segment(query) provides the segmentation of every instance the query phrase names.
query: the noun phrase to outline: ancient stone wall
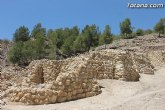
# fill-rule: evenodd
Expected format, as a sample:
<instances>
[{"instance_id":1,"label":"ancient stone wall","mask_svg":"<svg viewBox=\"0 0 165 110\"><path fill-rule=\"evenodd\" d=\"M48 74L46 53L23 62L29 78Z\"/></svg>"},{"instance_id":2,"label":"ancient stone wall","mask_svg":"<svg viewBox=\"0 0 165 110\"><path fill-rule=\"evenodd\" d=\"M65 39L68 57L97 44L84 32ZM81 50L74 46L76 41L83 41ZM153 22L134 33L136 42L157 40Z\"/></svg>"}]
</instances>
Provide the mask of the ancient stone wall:
<instances>
[{"instance_id":1,"label":"ancient stone wall","mask_svg":"<svg viewBox=\"0 0 165 110\"><path fill-rule=\"evenodd\" d=\"M133 52L117 50L107 50L103 51L103 50L101 51L92 53L91 56L88 61L89 63L88 62L89 67L85 70L89 70L88 74L89 72L96 74L92 77L96 77L98 79L119 79L121 78L127 81L138 81L139 77L139 73L146 74L154 74L154 67L151 63L149 59L142 54L137 53ZM92 69L87 69L90 68ZM93 63L90 63L91 62Z\"/></svg>"},{"instance_id":2,"label":"ancient stone wall","mask_svg":"<svg viewBox=\"0 0 165 110\"><path fill-rule=\"evenodd\" d=\"M65 60L60 61L52 60L43 60L33 61L28 67L28 71L29 75L23 80L22 85L16 88L12 88L8 90L8 95L11 101L18 102L22 102L28 104L43 104L61 102L73 100L87 97L96 95L102 92L99 86L96 81L96 79L119 79L127 81L138 81L140 76L139 77L139 72L144 65L143 64L144 63L146 68L151 70L152 73L151 63L146 63L145 58L141 57L135 53L118 50L105 50L103 51L95 51L88 54L79 56L74 58L69 58ZM138 65L143 65L141 66Z\"/></svg>"},{"instance_id":3,"label":"ancient stone wall","mask_svg":"<svg viewBox=\"0 0 165 110\"><path fill-rule=\"evenodd\" d=\"M141 74L154 74L155 68L153 64L152 64L150 60L145 54L141 53L131 53L131 55L127 58L131 58L133 61L134 67L132 68L136 68L136 71Z\"/></svg>"},{"instance_id":4,"label":"ancient stone wall","mask_svg":"<svg viewBox=\"0 0 165 110\"><path fill-rule=\"evenodd\" d=\"M156 66L161 66L165 64L165 51L159 50L155 51L150 51L146 53L145 54L147 58L148 56L148 58L153 65Z\"/></svg>"},{"instance_id":5,"label":"ancient stone wall","mask_svg":"<svg viewBox=\"0 0 165 110\"><path fill-rule=\"evenodd\" d=\"M78 61L74 59L69 59L65 61L52 61L44 60L34 65L29 76L25 79L26 83L25 81L20 88L11 88L8 92L11 101L18 102L22 102L28 104L43 104L61 102L73 100L92 96L99 94L101 91L97 83L92 77L88 77L88 73L80 72L83 67L83 64L87 62L82 61L82 63L79 58ZM79 64L75 63L79 62Z\"/></svg>"},{"instance_id":6,"label":"ancient stone wall","mask_svg":"<svg viewBox=\"0 0 165 110\"><path fill-rule=\"evenodd\" d=\"M135 69L137 68L133 68L133 59L130 58L132 57L128 55L130 54L124 51L118 51L112 50L110 51L104 51L96 52L92 53L90 58L89 59L87 64L88 64L86 69L85 69L87 73L92 74L94 75L91 75L97 79L120 79L128 81L138 81L140 76L139 75L137 71Z\"/></svg>"}]
</instances>

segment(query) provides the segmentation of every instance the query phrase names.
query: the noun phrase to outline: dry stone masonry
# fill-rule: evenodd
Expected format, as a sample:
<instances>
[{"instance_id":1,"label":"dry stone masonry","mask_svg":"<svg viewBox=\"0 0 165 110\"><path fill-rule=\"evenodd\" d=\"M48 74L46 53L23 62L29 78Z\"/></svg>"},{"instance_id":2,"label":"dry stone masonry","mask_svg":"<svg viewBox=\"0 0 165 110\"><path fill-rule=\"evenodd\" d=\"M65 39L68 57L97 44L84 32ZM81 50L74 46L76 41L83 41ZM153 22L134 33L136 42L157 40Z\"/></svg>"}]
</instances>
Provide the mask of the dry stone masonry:
<instances>
[{"instance_id":1,"label":"dry stone masonry","mask_svg":"<svg viewBox=\"0 0 165 110\"><path fill-rule=\"evenodd\" d=\"M34 61L29 65L27 70L28 76L23 79L22 84L18 86L14 87L14 86L10 88L7 92L10 101L17 102L22 102L26 104L44 104L61 102L73 100L97 95L101 93L101 90L97 82L97 79L117 79L128 81L138 81L140 76L139 73L145 73L145 71L149 71L153 75L154 71L153 67L147 58L142 55L137 54L133 52L130 52L118 50L104 50L100 51L95 51L73 58L69 58L65 60L40 60Z\"/></svg>"},{"instance_id":2,"label":"dry stone masonry","mask_svg":"<svg viewBox=\"0 0 165 110\"><path fill-rule=\"evenodd\" d=\"M146 55L147 57L154 66L161 66L165 64L165 51L163 50L159 50L155 51L150 51L146 53Z\"/></svg>"},{"instance_id":3,"label":"dry stone masonry","mask_svg":"<svg viewBox=\"0 0 165 110\"><path fill-rule=\"evenodd\" d=\"M65 61L53 61L43 60L39 61L33 66L32 67L31 71L29 75L25 80L21 87L11 89L8 91L9 93L10 100L16 102L21 102L29 104L43 104L61 102L73 100L92 96L99 94L101 91L97 83L92 77L88 77L88 73L80 72L85 64L87 62L81 61L77 61L80 59L69 59Z\"/></svg>"}]
</instances>

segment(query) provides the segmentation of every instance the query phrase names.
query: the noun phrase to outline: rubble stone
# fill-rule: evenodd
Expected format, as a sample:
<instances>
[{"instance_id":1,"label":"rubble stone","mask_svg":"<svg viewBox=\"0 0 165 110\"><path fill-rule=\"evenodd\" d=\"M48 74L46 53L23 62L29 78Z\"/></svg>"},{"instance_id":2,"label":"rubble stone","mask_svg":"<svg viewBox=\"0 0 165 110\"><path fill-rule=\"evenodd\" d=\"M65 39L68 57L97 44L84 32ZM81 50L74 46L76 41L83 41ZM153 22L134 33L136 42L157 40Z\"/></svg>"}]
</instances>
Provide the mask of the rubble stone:
<instances>
[{"instance_id":1,"label":"rubble stone","mask_svg":"<svg viewBox=\"0 0 165 110\"><path fill-rule=\"evenodd\" d=\"M149 70L150 73L153 73L152 65L143 55L139 55L133 52L124 51L118 50L104 50L100 51L95 51L88 54L81 55L74 58L69 58L65 60L59 60L61 61L53 60L38 60L34 61L27 67L27 71L28 75L24 78L22 84L16 88L11 88L8 93L8 96L11 101L18 102L22 102L28 104L44 104L61 102L73 100L93 96L101 93L101 90L96 80L97 79L112 79L128 81L138 81L140 76L139 72L143 73Z\"/></svg>"}]
</instances>

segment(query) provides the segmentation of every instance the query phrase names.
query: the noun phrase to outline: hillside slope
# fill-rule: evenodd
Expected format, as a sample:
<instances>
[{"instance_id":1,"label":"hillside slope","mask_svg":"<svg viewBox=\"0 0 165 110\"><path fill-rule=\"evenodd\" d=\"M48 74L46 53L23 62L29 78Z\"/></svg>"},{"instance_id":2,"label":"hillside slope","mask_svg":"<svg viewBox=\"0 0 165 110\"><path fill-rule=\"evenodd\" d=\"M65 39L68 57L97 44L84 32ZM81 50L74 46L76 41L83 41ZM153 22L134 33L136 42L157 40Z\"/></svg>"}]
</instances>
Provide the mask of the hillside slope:
<instances>
[{"instance_id":1,"label":"hillside slope","mask_svg":"<svg viewBox=\"0 0 165 110\"><path fill-rule=\"evenodd\" d=\"M151 73L148 68L145 67L145 65L151 65L149 66L155 70L155 74L150 75L146 74L140 74L140 78L138 82L127 82L119 80L110 79L106 79L98 80L97 81L101 88L102 93L96 96L91 97L72 101L61 103L42 105L23 105L19 103L7 103L8 105L3 106L3 109L12 110L30 110L28 109L35 110L133 110L131 109L138 110L164 110L165 106L164 104L165 100L165 43L165 38L161 38L154 34L150 35L142 36L132 39L122 39L115 41L111 44L107 46L109 49L105 50L104 46L99 47L93 52L86 53L88 54L91 53L102 53L95 56L97 57L91 61L94 62L99 62L103 60L101 56L111 55L115 51L119 51L132 52L138 55L140 57L131 57L133 58L138 58L144 60L137 60L133 59L133 63L137 61L140 62L132 68L137 71L139 67L142 73ZM68 67L73 65L77 65L83 55L82 62L87 56L83 54L71 59L77 59L72 64L68 63ZM69 73L76 70L68 68L69 70L65 69L67 71L64 73ZM121 64L116 64L116 67L120 67L121 70ZM126 53L125 55L131 59L130 55ZM128 74L130 71L123 71ZM129 68L130 64L126 63ZM93 70L99 69L94 67ZM105 60L105 62L109 62L109 60ZM15 70L19 73L20 73L16 68ZM90 66L89 70L93 69ZM108 59L111 57L105 57ZM112 59L116 59L113 56ZM128 59L124 60L128 62ZM98 66L95 63L94 66ZM31 71L34 68L33 65ZM100 66L106 68L106 66ZM141 73L139 70L138 74ZM95 71L91 73L96 73ZM20 77L25 77L24 75ZM89 62L86 64L90 64ZM68 61L69 59L65 60ZM22 72L25 73L27 72ZM83 72L86 73L88 72ZM51 75L46 75L49 76Z\"/></svg>"},{"instance_id":2,"label":"hillside slope","mask_svg":"<svg viewBox=\"0 0 165 110\"><path fill-rule=\"evenodd\" d=\"M7 64L8 66L7 57L7 53L9 50L9 49L12 45L12 43L8 41L4 42L6 41L0 41L0 72Z\"/></svg>"}]
</instances>

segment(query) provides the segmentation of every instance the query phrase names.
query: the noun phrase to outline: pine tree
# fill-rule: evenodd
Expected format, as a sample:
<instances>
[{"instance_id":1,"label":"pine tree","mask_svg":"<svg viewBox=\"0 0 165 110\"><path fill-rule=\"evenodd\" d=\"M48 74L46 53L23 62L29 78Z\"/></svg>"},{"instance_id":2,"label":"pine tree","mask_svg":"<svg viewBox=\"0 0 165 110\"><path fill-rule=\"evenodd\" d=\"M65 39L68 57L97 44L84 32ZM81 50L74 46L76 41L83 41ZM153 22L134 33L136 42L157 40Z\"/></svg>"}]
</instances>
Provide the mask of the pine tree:
<instances>
[{"instance_id":1,"label":"pine tree","mask_svg":"<svg viewBox=\"0 0 165 110\"><path fill-rule=\"evenodd\" d=\"M113 40L113 39L110 26L108 24L107 26L106 24L105 29L102 35L100 36L99 43L101 45L105 44L105 48L106 48L106 44L108 44L112 42Z\"/></svg>"},{"instance_id":2,"label":"pine tree","mask_svg":"<svg viewBox=\"0 0 165 110\"><path fill-rule=\"evenodd\" d=\"M13 33L13 38L14 42L20 42L20 41L24 42L30 39L29 34L30 33L28 28L24 26L22 26L17 29L16 30L14 34Z\"/></svg>"},{"instance_id":3,"label":"pine tree","mask_svg":"<svg viewBox=\"0 0 165 110\"><path fill-rule=\"evenodd\" d=\"M161 18L159 22L156 24L154 28L155 32L158 32L159 34L159 36L160 38L160 34L164 34L165 32L165 19Z\"/></svg>"}]
</instances>

